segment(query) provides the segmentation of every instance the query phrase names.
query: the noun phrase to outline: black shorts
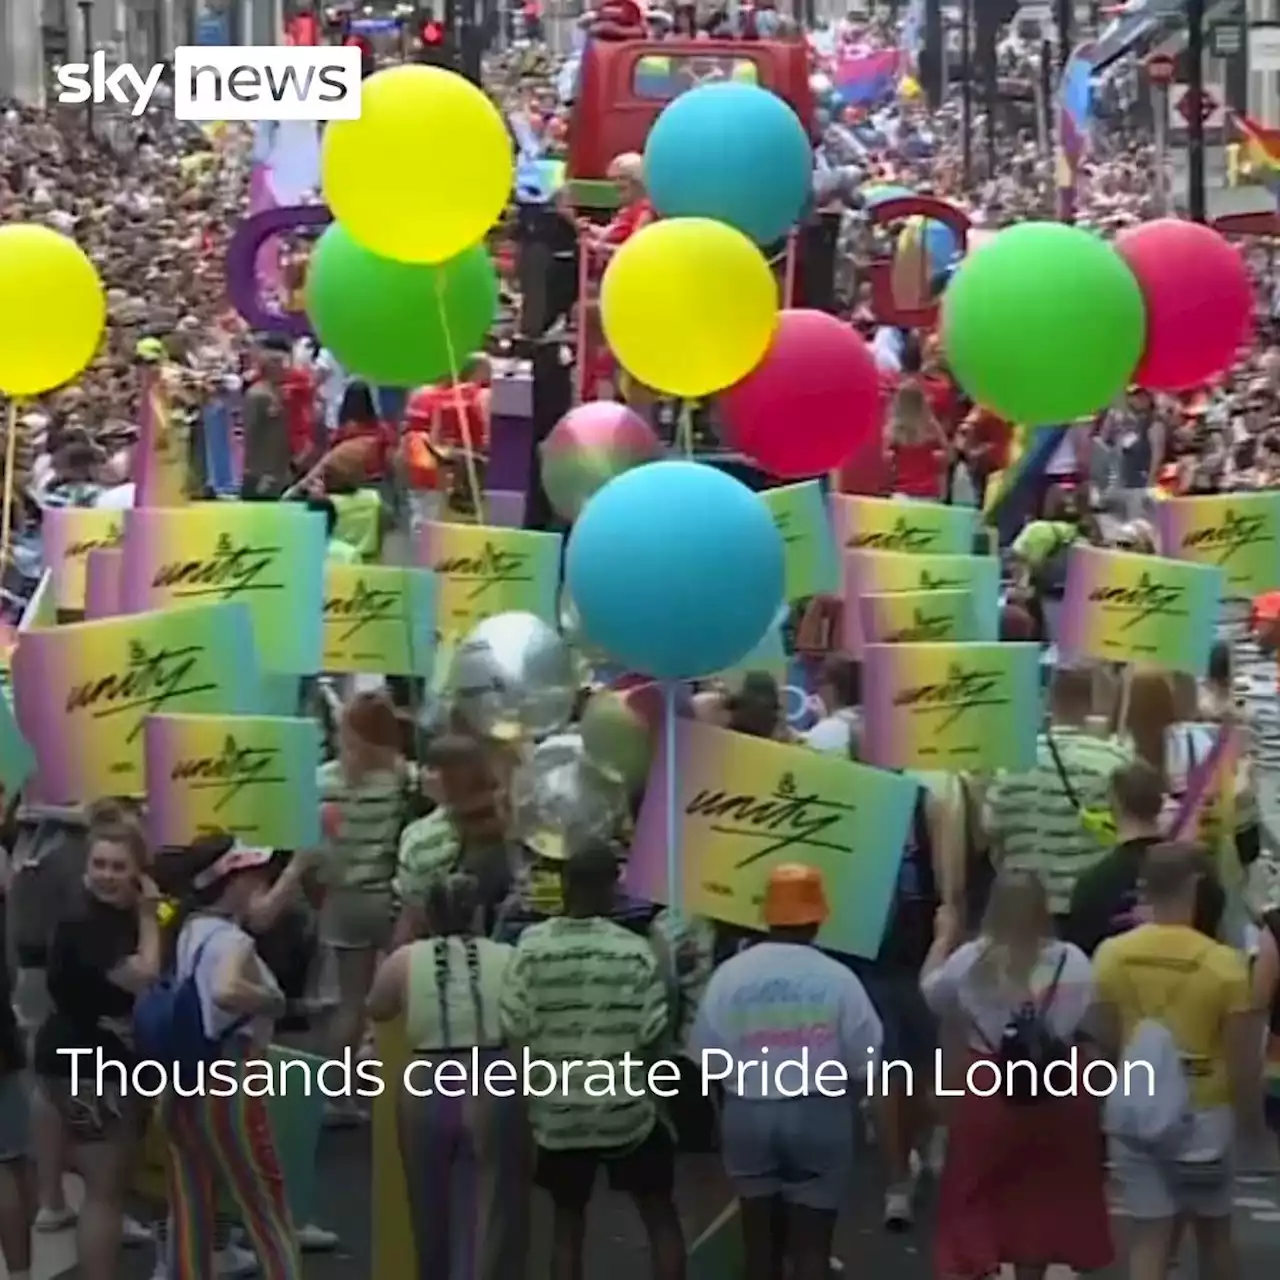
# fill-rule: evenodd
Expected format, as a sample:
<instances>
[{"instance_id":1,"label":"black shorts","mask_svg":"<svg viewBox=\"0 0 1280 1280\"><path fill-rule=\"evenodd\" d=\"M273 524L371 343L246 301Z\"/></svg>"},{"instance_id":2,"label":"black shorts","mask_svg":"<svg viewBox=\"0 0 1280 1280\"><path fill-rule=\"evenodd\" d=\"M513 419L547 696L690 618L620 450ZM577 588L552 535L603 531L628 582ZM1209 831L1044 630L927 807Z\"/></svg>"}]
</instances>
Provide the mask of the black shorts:
<instances>
[{"instance_id":1,"label":"black shorts","mask_svg":"<svg viewBox=\"0 0 1280 1280\"><path fill-rule=\"evenodd\" d=\"M558 1208L581 1209L589 1202L599 1166L605 1168L611 1188L639 1199L672 1195L674 1187L674 1145L665 1124L657 1121L640 1145L623 1149L587 1148L554 1150L538 1146L535 1177L536 1184L546 1190Z\"/></svg>"}]
</instances>

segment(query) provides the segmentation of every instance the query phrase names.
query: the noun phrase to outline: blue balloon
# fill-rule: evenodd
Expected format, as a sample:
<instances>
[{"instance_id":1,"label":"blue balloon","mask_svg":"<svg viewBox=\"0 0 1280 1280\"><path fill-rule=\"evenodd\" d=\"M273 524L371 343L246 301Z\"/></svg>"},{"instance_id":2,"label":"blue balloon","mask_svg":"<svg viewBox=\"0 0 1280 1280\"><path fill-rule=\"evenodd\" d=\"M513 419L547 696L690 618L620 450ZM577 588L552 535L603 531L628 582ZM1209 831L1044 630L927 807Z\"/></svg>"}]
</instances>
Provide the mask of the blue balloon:
<instances>
[{"instance_id":1,"label":"blue balloon","mask_svg":"<svg viewBox=\"0 0 1280 1280\"><path fill-rule=\"evenodd\" d=\"M750 653L773 623L784 598L784 544L769 511L752 490L717 468L688 461L661 461L636 468L609 481L587 503L570 533L566 556L566 582L585 639L631 670L667 680L700 678L726 670Z\"/></svg>"},{"instance_id":2,"label":"blue balloon","mask_svg":"<svg viewBox=\"0 0 1280 1280\"><path fill-rule=\"evenodd\" d=\"M664 217L705 217L733 226L762 246L782 239L800 216L811 185L813 165L810 141L797 115L781 98L757 86L734 81L702 86L679 96L663 110L649 133L644 152L645 181L653 206Z\"/></svg>"}]
</instances>

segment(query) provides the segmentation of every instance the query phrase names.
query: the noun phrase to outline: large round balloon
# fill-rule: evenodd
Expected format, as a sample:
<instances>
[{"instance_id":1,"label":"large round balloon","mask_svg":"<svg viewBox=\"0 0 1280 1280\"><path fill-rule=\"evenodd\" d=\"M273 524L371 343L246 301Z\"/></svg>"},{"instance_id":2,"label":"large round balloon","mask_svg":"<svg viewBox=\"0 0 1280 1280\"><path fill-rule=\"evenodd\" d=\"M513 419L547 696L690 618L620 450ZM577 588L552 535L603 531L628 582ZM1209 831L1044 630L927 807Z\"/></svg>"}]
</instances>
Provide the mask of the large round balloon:
<instances>
[{"instance_id":1,"label":"large round balloon","mask_svg":"<svg viewBox=\"0 0 1280 1280\"><path fill-rule=\"evenodd\" d=\"M770 513L750 489L720 470L691 461L663 461L636 468L609 482L586 506L570 534L566 558L566 584L576 606L585 637L629 668L662 679L700 678L728 669L755 647L773 621L783 597L783 543Z\"/></svg>"},{"instance_id":2,"label":"large round balloon","mask_svg":"<svg viewBox=\"0 0 1280 1280\"><path fill-rule=\"evenodd\" d=\"M77 377L97 352L106 319L106 302L101 281L93 264L74 241L40 224L20 223L0 227L0 391L10 396L31 396L47 392Z\"/></svg>"},{"instance_id":3,"label":"large round balloon","mask_svg":"<svg viewBox=\"0 0 1280 1280\"><path fill-rule=\"evenodd\" d=\"M625 405L609 401L589 401L568 411L539 447L543 486L553 507L565 519L574 520L588 499L609 480L637 465L655 460L662 455L662 444L648 423Z\"/></svg>"},{"instance_id":4,"label":"large round balloon","mask_svg":"<svg viewBox=\"0 0 1280 1280\"><path fill-rule=\"evenodd\" d=\"M1242 257L1219 233L1202 224L1169 218L1143 224L1119 234L1114 245L1137 279L1146 307L1146 347L1132 381L1153 391L1177 392L1203 385L1231 367L1250 338L1253 324L1253 298L1248 274Z\"/></svg>"},{"instance_id":5,"label":"large round balloon","mask_svg":"<svg viewBox=\"0 0 1280 1280\"><path fill-rule=\"evenodd\" d=\"M726 442L747 455L772 475L785 479L818 476L840 466L870 440L878 440L883 427L884 403L878 368L869 347L855 330L826 313L809 310L782 311L777 329L763 360L747 377L720 395L718 401Z\"/></svg>"},{"instance_id":6,"label":"large round balloon","mask_svg":"<svg viewBox=\"0 0 1280 1280\"><path fill-rule=\"evenodd\" d=\"M577 670L568 646L555 630L533 614L510 612L489 617L471 631L459 648L451 674L454 705L476 733L501 741L517 741L550 734L568 722L578 691Z\"/></svg>"},{"instance_id":7,"label":"large round balloon","mask_svg":"<svg viewBox=\"0 0 1280 1280\"><path fill-rule=\"evenodd\" d=\"M1145 323L1142 295L1134 275L1113 248L1085 230L1061 223L1031 222L1001 230L980 252L964 258L943 295L941 333L950 369L969 397L1015 423L1032 426L1064 423L1091 414L1109 403L1127 384L1143 351Z\"/></svg>"},{"instance_id":8,"label":"large round balloon","mask_svg":"<svg viewBox=\"0 0 1280 1280\"><path fill-rule=\"evenodd\" d=\"M644 154L645 185L656 210L665 217L707 217L734 227L758 243L768 245L782 239L800 216L812 184L812 150L807 134L795 112L777 95L754 85L729 81L705 85L680 95L664 108L647 136Z\"/></svg>"},{"instance_id":9,"label":"large round balloon","mask_svg":"<svg viewBox=\"0 0 1280 1280\"><path fill-rule=\"evenodd\" d=\"M511 823L514 835L545 858L564 859L595 842L608 839L615 831L626 809L626 793L620 784L590 766L581 734L567 733L553 736L540 743L513 774L510 787Z\"/></svg>"},{"instance_id":10,"label":"large round balloon","mask_svg":"<svg viewBox=\"0 0 1280 1280\"><path fill-rule=\"evenodd\" d=\"M625 370L645 386L670 395L697 398L716 393L744 377L762 358L777 324L778 288L769 265L754 244L734 228L705 219L670 219L647 225L626 241L611 260L602 280L600 302L603 325L608 344Z\"/></svg>"},{"instance_id":11,"label":"large round balloon","mask_svg":"<svg viewBox=\"0 0 1280 1280\"><path fill-rule=\"evenodd\" d=\"M322 137L322 191L331 211L360 243L382 256L409 262L442 263L479 241L499 219L513 188L514 164L510 135L498 110L482 90L452 70L405 63L379 72L363 82L361 116L356 120L329 122Z\"/></svg>"},{"instance_id":12,"label":"large round balloon","mask_svg":"<svg viewBox=\"0 0 1280 1280\"><path fill-rule=\"evenodd\" d=\"M436 265L406 263L378 256L356 241L346 227L336 222L325 229L310 258L305 289L306 310L319 339L349 373L379 385L409 388L458 374L457 363L464 363L481 345L498 309L498 282L493 264L485 248L473 245L449 261Z\"/></svg>"}]
</instances>

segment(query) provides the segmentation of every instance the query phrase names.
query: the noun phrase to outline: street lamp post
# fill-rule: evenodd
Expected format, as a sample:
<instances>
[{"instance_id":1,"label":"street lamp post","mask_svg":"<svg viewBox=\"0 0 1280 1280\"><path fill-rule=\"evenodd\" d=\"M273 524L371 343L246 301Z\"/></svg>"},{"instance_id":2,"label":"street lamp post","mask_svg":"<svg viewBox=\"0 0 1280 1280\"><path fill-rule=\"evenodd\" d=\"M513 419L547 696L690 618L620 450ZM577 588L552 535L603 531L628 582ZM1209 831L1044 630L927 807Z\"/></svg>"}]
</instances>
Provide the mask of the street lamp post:
<instances>
[{"instance_id":1,"label":"street lamp post","mask_svg":"<svg viewBox=\"0 0 1280 1280\"><path fill-rule=\"evenodd\" d=\"M1188 71L1188 100L1190 108L1188 123L1188 175L1189 179L1188 206L1191 219L1202 223L1207 221L1206 195L1205 118L1205 96L1203 71L1205 0L1188 0L1187 11L1188 40L1187 47Z\"/></svg>"}]
</instances>

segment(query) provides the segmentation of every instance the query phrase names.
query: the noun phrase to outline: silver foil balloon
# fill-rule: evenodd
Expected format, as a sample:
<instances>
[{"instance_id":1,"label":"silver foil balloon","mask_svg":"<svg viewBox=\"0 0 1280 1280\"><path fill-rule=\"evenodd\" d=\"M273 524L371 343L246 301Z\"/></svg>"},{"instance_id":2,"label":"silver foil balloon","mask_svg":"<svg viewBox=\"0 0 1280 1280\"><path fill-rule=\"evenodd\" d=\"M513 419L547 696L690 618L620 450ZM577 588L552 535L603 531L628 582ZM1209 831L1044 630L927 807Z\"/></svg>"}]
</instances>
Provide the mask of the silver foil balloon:
<instances>
[{"instance_id":1,"label":"silver foil balloon","mask_svg":"<svg viewBox=\"0 0 1280 1280\"><path fill-rule=\"evenodd\" d=\"M614 833L627 805L625 791L589 765L580 734L558 734L537 745L528 760L517 768L512 777L510 795L513 826L515 836L546 858L565 858L596 840L607 839Z\"/></svg>"},{"instance_id":2,"label":"silver foil balloon","mask_svg":"<svg viewBox=\"0 0 1280 1280\"><path fill-rule=\"evenodd\" d=\"M481 623L467 636L456 654L452 674L452 695L455 706L475 733L501 741L516 741L542 737L564 726L571 714L579 687L577 667L569 647L555 630L533 614L514 612L494 616Z\"/></svg>"}]
</instances>

